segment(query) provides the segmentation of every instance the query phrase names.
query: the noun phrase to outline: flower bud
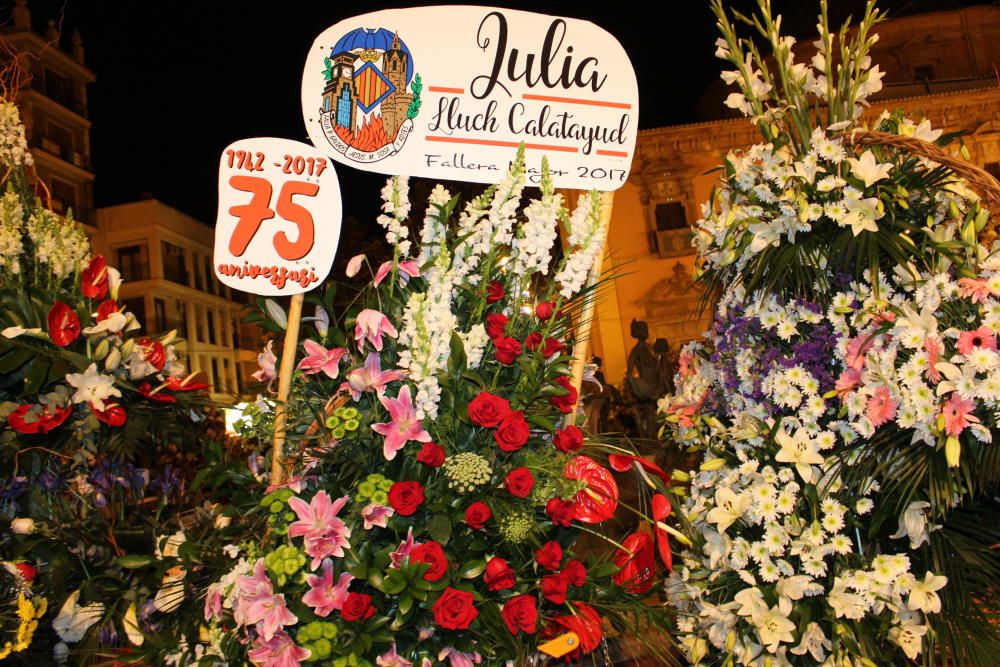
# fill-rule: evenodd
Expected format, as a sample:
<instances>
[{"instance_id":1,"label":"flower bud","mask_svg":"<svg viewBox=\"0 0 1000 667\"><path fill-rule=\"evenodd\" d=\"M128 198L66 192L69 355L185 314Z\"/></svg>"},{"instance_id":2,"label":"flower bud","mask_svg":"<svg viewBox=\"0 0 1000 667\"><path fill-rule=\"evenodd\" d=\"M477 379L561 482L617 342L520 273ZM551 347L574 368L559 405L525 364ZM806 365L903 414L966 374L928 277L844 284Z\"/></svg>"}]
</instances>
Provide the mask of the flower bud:
<instances>
[{"instance_id":1,"label":"flower bud","mask_svg":"<svg viewBox=\"0 0 1000 667\"><path fill-rule=\"evenodd\" d=\"M686 482L690 481L691 477L685 472L677 469L673 469L671 473L671 479L678 482Z\"/></svg>"},{"instance_id":2,"label":"flower bud","mask_svg":"<svg viewBox=\"0 0 1000 667\"><path fill-rule=\"evenodd\" d=\"M99 361L104 359L108 355L110 348L109 338L105 338L95 347L93 354L93 358Z\"/></svg>"},{"instance_id":3,"label":"flower bud","mask_svg":"<svg viewBox=\"0 0 1000 667\"><path fill-rule=\"evenodd\" d=\"M716 458L708 460L702 463L699 469L704 472L708 472L713 471L720 469L726 465L726 460L722 458Z\"/></svg>"},{"instance_id":4,"label":"flower bud","mask_svg":"<svg viewBox=\"0 0 1000 667\"><path fill-rule=\"evenodd\" d=\"M35 523L34 519L27 517L20 517L12 520L10 528L13 533L18 534L25 535L33 533L35 529Z\"/></svg>"},{"instance_id":5,"label":"flower bud","mask_svg":"<svg viewBox=\"0 0 1000 667\"><path fill-rule=\"evenodd\" d=\"M119 365L121 361L121 353L118 347L112 349L104 361L105 369L108 371L114 371Z\"/></svg>"},{"instance_id":6,"label":"flower bud","mask_svg":"<svg viewBox=\"0 0 1000 667\"><path fill-rule=\"evenodd\" d=\"M961 444L958 438L954 436L949 436L946 441L945 450L946 459L949 467L958 467L959 465L961 452Z\"/></svg>"}]
</instances>

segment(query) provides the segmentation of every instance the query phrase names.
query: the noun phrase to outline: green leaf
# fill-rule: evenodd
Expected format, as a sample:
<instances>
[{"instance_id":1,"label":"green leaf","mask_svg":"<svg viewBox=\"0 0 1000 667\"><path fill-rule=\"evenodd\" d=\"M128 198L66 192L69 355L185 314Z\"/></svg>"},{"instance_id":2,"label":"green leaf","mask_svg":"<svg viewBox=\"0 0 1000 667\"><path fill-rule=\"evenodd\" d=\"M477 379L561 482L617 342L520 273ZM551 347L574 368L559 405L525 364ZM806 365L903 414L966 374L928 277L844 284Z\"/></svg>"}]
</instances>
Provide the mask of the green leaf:
<instances>
[{"instance_id":1,"label":"green leaf","mask_svg":"<svg viewBox=\"0 0 1000 667\"><path fill-rule=\"evenodd\" d=\"M452 526L451 522L447 516L443 514L435 514L428 522L427 527L427 531L431 538L443 546L447 544L450 539L452 531Z\"/></svg>"},{"instance_id":2,"label":"green leaf","mask_svg":"<svg viewBox=\"0 0 1000 667\"><path fill-rule=\"evenodd\" d=\"M472 579L478 577L484 572L486 565L486 560L473 560L464 563L458 572L458 577L464 579Z\"/></svg>"},{"instance_id":3,"label":"green leaf","mask_svg":"<svg viewBox=\"0 0 1000 667\"><path fill-rule=\"evenodd\" d=\"M149 555L139 555L134 554L130 555L127 555L117 558L116 561L120 566L126 569L139 569L147 566L154 562L154 558Z\"/></svg>"},{"instance_id":4,"label":"green leaf","mask_svg":"<svg viewBox=\"0 0 1000 667\"><path fill-rule=\"evenodd\" d=\"M466 370L467 360L463 342L457 332L453 332L450 342L450 353L448 363L448 371L451 377L461 377Z\"/></svg>"},{"instance_id":5,"label":"green leaf","mask_svg":"<svg viewBox=\"0 0 1000 667\"><path fill-rule=\"evenodd\" d=\"M404 594L399 597L398 607L400 614L405 615L410 611L413 605L414 600L412 596L408 594Z\"/></svg>"}]
</instances>

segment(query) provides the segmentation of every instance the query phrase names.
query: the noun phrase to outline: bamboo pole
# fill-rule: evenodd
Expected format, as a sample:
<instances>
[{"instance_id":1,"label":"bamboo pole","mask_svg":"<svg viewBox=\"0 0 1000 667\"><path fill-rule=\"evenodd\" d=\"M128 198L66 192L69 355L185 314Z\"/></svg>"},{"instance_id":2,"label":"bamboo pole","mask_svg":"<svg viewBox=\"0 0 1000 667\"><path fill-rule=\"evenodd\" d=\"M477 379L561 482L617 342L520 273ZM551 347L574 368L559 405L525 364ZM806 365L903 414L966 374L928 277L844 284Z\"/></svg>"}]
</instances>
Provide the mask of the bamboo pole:
<instances>
[{"instance_id":1,"label":"bamboo pole","mask_svg":"<svg viewBox=\"0 0 1000 667\"><path fill-rule=\"evenodd\" d=\"M566 425L572 425L576 423L584 371L589 352L589 338L591 329L596 312L596 296L590 295L582 311L574 342L574 357L572 367L572 386L578 391L578 402L573 411L566 415L565 421ZM613 206L614 192L603 192L601 196L601 210L600 225L598 234L602 247L601 251L596 257L586 284L588 288L594 286L600 279Z\"/></svg>"},{"instance_id":2,"label":"bamboo pole","mask_svg":"<svg viewBox=\"0 0 1000 667\"><path fill-rule=\"evenodd\" d=\"M277 404L275 409L271 475L270 482L271 486L277 486L284 483L289 474L284 448L286 438L287 406L295 364L304 296L303 292L292 296L289 308L287 327L282 350L281 365L279 370Z\"/></svg>"}]
</instances>

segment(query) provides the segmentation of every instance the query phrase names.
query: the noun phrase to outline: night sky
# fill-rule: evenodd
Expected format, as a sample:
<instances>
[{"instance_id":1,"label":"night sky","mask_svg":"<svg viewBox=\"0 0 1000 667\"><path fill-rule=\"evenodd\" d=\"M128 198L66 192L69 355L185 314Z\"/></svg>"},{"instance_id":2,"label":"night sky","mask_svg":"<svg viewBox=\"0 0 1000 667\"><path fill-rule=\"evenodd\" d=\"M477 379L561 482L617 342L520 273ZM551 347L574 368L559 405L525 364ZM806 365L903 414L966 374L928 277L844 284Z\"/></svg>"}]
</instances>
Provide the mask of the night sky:
<instances>
[{"instance_id":1,"label":"night sky","mask_svg":"<svg viewBox=\"0 0 1000 667\"><path fill-rule=\"evenodd\" d=\"M381 2L349 3L290 0L269 3L269 10L250 9L250 3L221 0L198 2L133 2L101 0L28 0L36 30L43 30L47 19L64 15L64 46L73 27L81 30L88 63L98 78L89 90L98 207L134 200L147 193L210 224L215 224L218 155L234 139L253 136L280 136L309 143L301 117L299 91L304 57L316 34L346 17L381 9L432 3ZM632 2L496 2L492 5L592 20L618 38L632 58L640 87L640 128L697 121L696 102L718 75L721 62L712 57L716 32L707 0L672 0L651 13ZM384 178L338 165L346 213L367 222L377 214L378 190ZM787 9L786 23L791 33L806 37L813 33L818 0L774 0L775 8ZM958 0L889 0L879 4L897 15L978 3ZM858 0L830 0L834 16L859 13L864 3ZM726 4L749 10L753 0L735 0ZM13 1L5 0L2 16L8 16Z\"/></svg>"}]
</instances>

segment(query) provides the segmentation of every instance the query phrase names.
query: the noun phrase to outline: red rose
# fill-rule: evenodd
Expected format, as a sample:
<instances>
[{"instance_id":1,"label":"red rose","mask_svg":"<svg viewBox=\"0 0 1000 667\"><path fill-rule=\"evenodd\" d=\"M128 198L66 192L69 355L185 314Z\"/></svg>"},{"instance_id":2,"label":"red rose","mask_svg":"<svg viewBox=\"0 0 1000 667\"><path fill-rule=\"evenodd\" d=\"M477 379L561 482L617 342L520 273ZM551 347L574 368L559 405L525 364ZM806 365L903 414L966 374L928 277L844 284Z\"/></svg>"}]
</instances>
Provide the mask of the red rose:
<instances>
[{"instance_id":1,"label":"red rose","mask_svg":"<svg viewBox=\"0 0 1000 667\"><path fill-rule=\"evenodd\" d=\"M501 364L508 365L512 365L523 350L521 345L516 339L506 336L501 336L493 340L496 350L496 358Z\"/></svg>"},{"instance_id":2,"label":"red rose","mask_svg":"<svg viewBox=\"0 0 1000 667\"><path fill-rule=\"evenodd\" d=\"M500 423L494 433L494 438L501 450L509 452L517 451L526 443L530 435L530 428L521 411L514 411L505 417Z\"/></svg>"},{"instance_id":3,"label":"red rose","mask_svg":"<svg viewBox=\"0 0 1000 667\"><path fill-rule=\"evenodd\" d=\"M8 415L8 422L13 429L22 434L29 434L48 433L64 423L74 411L72 405L52 409L50 406L35 404L24 404L19 406Z\"/></svg>"},{"instance_id":4,"label":"red rose","mask_svg":"<svg viewBox=\"0 0 1000 667\"><path fill-rule=\"evenodd\" d=\"M447 587L441 595L433 605L433 612L436 624L442 628L456 630L466 629L479 614L473 605L474 595L471 593Z\"/></svg>"},{"instance_id":5,"label":"red rose","mask_svg":"<svg viewBox=\"0 0 1000 667\"><path fill-rule=\"evenodd\" d=\"M561 545L555 541L549 541L541 548L535 551L535 560L542 568L554 571L559 569L563 554Z\"/></svg>"},{"instance_id":6,"label":"red rose","mask_svg":"<svg viewBox=\"0 0 1000 667\"><path fill-rule=\"evenodd\" d=\"M376 612L370 595L354 592L349 592L341 610L342 618L346 621L366 620Z\"/></svg>"},{"instance_id":7,"label":"red rose","mask_svg":"<svg viewBox=\"0 0 1000 667\"><path fill-rule=\"evenodd\" d=\"M538 318L542 320L547 320L552 317L554 310L554 305L552 302L544 301L536 305L535 313Z\"/></svg>"},{"instance_id":8,"label":"red rose","mask_svg":"<svg viewBox=\"0 0 1000 667\"><path fill-rule=\"evenodd\" d=\"M440 467L443 463L445 459L445 453L443 448L437 444L432 442L428 442L423 444L422 448L416 456L416 460L430 467L435 468Z\"/></svg>"},{"instance_id":9,"label":"red rose","mask_svg":"<svg viewBox=\"0 0 1000 667\"><path fill-rule=\"evenodd\" d=\"M503 284L497 280L492 280L489 285L487 292L486 301L491 304L502 300L505 296L505 292Z\"/></svg>"},{"instance_id":10,"label":"red rose","mask_svg":"<svg viewBox=\"0 0 1000 667\"><path fill-rule=\"evenodd\" d=\"M565 574L571 585L579 587L585 584L587 576L587 568L581 561L574 559L567 562L563 570L563 574Z\"/></svg>"},{"instance_id":11,"label":"red rose","mask_svg":"<svg viewBox=\"0 0 1000 667\"><path fill-rule=\"evenodd\" d=\"M511 413L510 403L505 399L487 392L480 392L467 406L469 418L475 425L486 427L495 427L506 417Z\"/></svg>"},{"instance_id":12,"label":"red rose","mask_svg":"<svg viewBox=\"0 0 1000 667\"><path fill-rule=\"evenodd\" d=\"M554 525L568 527L575 518L576 512L576 504L571 501L566 501L556 497L549 500L546 505L546 512Z\"/></svg>"},{"instance_id":13,"label":"red rose","mask_svg":"<svg viewBox=\"0 0 1000 667\"><path fill-rule=\"evenodd\" d=\"M554 446L560 451L566 453L574 452L580 449L583 443L583 433L578 427L571 425L563 429L557 429L553 441Z\"/></svg>"},{"instance_id":14,"label":"red rose","mask_svg":"<svg viewBox=\"0 0 1000 667\"><path fill-rule=\"evenodd\" d=\"M647 592L651 587L654 574L655 556L652 538L647 533L635 532L627 537L622 544L627 550L619 549L614 558L614 564L621 569L613 577L614 582L625 587L629 592L641 594Z\"/></svg>"},{"instance_id":15,"label":"red rose","mask_svg":"<svg viewBox=\"0 0 1000 667\"><path fill-rule=\"evenodd\" d=\"M578 397L578 393L571 383L569 378L565 376L560 376L555 379L555 383L567 391L565 395L550 396L549 400L552 405L564 413L569 413L573 411L576 405Z\"/></svg>"},{"instance_id":16,"label":"red rose","mask_svg":"<svg viewBox=\"0 0 1000 667\"><path fill-rule=\"evenodd\" d=\"M15 563L15 566L26 581L30 583L32 582L37 574L37 569L33 566L27 563L19 562L21 563Z\"/></svg>"},{"instance_id":17,"label":"red rose","mask_svg":"<svg viewBox=\"0 0 1000 667\"><path fill-rule=\"evenodd\" d=\"M573 615L559 615L553 618L553 627L561 629L553 634L562 634L566 631L574 632L580 638L580 649L585 653L590 653L599 646L603 635L602 628L602 619L598 612L588 605L581 602L573 602L577 613Z\"/></svg>"},{"instance_id":18,"label":"red rose","mask_svg":"<svg viewBox=\"0 0 1000 667\"><path fill-rule=\"evenodd\" d=\"M84 296L91 299L102 299L108 294L108 273L105 259L101 255L97 255L90 262L87 268L81 272L81 290Z\"/></svg>"},{"instance_id":19,"label":"red rose","mask_svg":"<svg viewBox=\"0 0 1000 667\"><path fill-rule=\"evenodd\" d=\"M505 603L501 612L504 620L511 634L516 635L522 632L532 634L537 632L537 622L538 618L537 603L534 596L524 594L512 598Z\"/></svg>"},{"instance_id":20,"label":"red rose","mask_svg":"<svg viewBox=\"0 0 1000 667\"><path fill-rule=\"evenodd\" d=\"M106 319L113 314L119 312L119 306L115 300L111 299L107 299L100 304L97 309L96 318L97 322L100 322Z\"/></svg>"},{"instance_id":21,"label":"red rose","mask_svg":"<svg viewBox=\"0 0 1000 667\"><path fill-rule=\"evenodd\" d=\"M577 456L567 463L564 469L564 475L568 480L585 482L586 487L578 492L575 498L577 519L586 523L600 523L613 517L618 504L619 490L611 473L587 456Z\"/></svg>"},{"instance_id":22,"label":"red rose","mask_svg":"<svg viewBox=\"0 0 1000 667\"><path fill-rule=\"evenodd\" d=\"M535 351L542 341L542 337L540 333L536 331L529 334L525 339L524 344L525 349L531 351Z\"/></svg>"},{"instance_id":23,"label":"red rose","mask_svg":"<svg viewBox=\"0 0 1000 667\"><path fill-rule=\"evenodd\" d=\"M529 496L532 490L534 483L534 478L530 470L524 467L520 467L509 472L505 479L505 487L510 494L518 498L525 498Z\"/></svg>"},{"instance_id":24,"label":"red rose","mask_svg":"<svg viewBox=\"0 0 1000 667\"><path fill-rule=\"evenodd\" d=\"M430 568L422 575L424 579L431 582L438 581L446 574L449 564L440 544L434 541L430 541L415 548L410 554L410 562L421 562L430 564Z\"/></svg>"},{"instance_id":25,"label":"red rose","mask_svg":"<svg viewBox=\"0 0 1000 667\"><path fill-rule=\"evenodd\" d=\"M127 413L119 403L105 402L105 410L99 410L92 404L89 405L93 413L98 420L113 427L119 427L125 424L127 420Z\"/></svg>"},{"instance_id":26,"label":"red rose","mask_svg":"<svg viewBox=\"0 0 1000 667\"><path fill-rule=\"evenodd\" d=\"M481 501L476 501L465 510L465 520L470 529L477 530L483 529L486 523L492 516L492 512L489 506L485 503Z\"/></svg>"},{"instance_id":27,"label":"red rose","mask_svg":"<svg viewBox=\"0 0 1000 667\"><path fill-rule=\"evenodd\" d=\"M487 585L490 591L497 591L512 588L516 585L515 572L504 558L494 557L487 562L484 575L484 581Z\"/></svg>"},{"instance_id":28,"label":"red rose","mask_svg":"<svg viewBox=\"0 0 1000 667\"><path fill-rule=\"evenodd\" d=\"M404 481L394 483L390 489L388 496L389 503L396 511L400 516L410 516L414 514L419 506L423 503L425 498L423 487L419 482L413 481Z\"/></svg>"},{"instance_id":29,"label":"red rose","mask_svg":"<svg viewBox=\"0 0 1000 667\"><path fill-rule=\"evenodd\" d=\"M162 370L165 364L166 359L166 355L164 347L160 342L145 337L138 340L137 343L143 351L143 359L150 364L157 370Z\"/></svg>"},{"instance_id":30,"label":"red rose","mask_svg":"<svg viewBox=\"0 0 1000 667\"><path fill-rule=\"evenodd\" d=\"M557 339L553 338L546 338L543 350L543 354L546 359L548 359L560 353L566 349L566 345Z\"/></svg>"},{"instance_id":31,"label":"red rose","mask_svg":"<svg viewBox=\"0 0 1000 667\"><path fill-rule=\"evenodd\" d=\"M68 346L79 336L81 328L79 320L75 312L64 303L56 301L48 313L48 329L51 340L57 345L63 347Z\"/></svg>"},{"instance_id":32,"label":"red rose","mask_svg":"<svg viewBox=\"0 0 1000 667\"><path fill-rule=\"evenodd\" d=\"M503 336L505 328L509 320L507 316L501 313L493 313L486 316L486 331L489 337L493 339Z\"/></svg>"},{"instance_id":33,"label":"red rose","mask_svg":"<svg viewBox=\"0 0 1000 667\"><path fill-rule=\"evenodd\" d=\"M569 585L569 581L565 574L560 573L547 575L542 578L541 587L542 592L545 599L554 604L563 604L566 600Z\"/></svg>"}]
</instances>

